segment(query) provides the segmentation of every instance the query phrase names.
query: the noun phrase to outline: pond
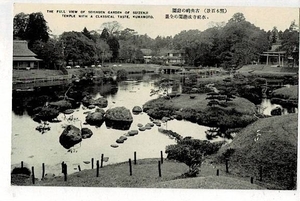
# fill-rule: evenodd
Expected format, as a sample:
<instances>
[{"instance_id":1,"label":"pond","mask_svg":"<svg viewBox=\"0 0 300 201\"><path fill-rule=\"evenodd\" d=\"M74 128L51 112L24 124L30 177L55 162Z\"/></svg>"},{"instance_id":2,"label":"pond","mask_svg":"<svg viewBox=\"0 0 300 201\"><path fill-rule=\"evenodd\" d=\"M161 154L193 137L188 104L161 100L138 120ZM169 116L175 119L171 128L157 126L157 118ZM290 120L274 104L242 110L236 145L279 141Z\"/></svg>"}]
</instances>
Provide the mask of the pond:
<instances>
[{"instance_id":1,"label":"pond","mask_svg":"<svg viewBox=\"0 0 300 201\"><path fill-rule=\"evenodd\" d=\"M262 102L259 106L259 112L261 112L263 114L267 115L271 115L271 112L272 110L277 108L277 107L281 108L282 112L282 115L285 115L291 113L298 113L298 108L285 108L278 104L273 104L270 99L265 98L261 100L263 101Z\"/></svg>"},{"instance_id":2,"label":"pond","mask_svg":"<svg viewBox=\"0 0 300 201\"><path fill-rule=\"evenodd\" d=\"M138 135L130 137L116 148L111 147L112 144L116 144L116 139L128 132L109 128L103 123L101 127L97 127L88 125L83 125L80 123L85 122L86 112L91 110L85 109L82 105L72 114L68 115L60 114L57 119L62 122L54 123L49 123L50 130L42 134L34 128L40 125L36 122L25 112L12 112L12 146L11 161L12 167L20 166L21 161L24 161L24 165L30 168L35 166L36 177L40 178L42 163L45 163L46 173L49 174L61 175L61 163L64 161L68 166L68 173L76 172L79 164L82 169L91 169L90 161L93 157L95 161L100 159L101 154L110 159L104 165L126 161L130 158L133 159L135 150L137 154L137 159L146 158L160 158L160 151L164 152L167 145L176 144L175 140L159 132L156 125L150 130L140 131ZM119 106L124 106L130 110L135 106L141 106L146 102L157 97L157 95L150 96L150 91L154 88L155 76L144 75L125 81L119 82L116 90L109 90L114 87L108 85L97 85L89 87L88 91L92 94L94 98L105 97L108 101L108 105L105 109L111 108ZM80 129L81 126L89 128L93 131L92 137L84 140L67 151L59 142L59 137L67 124L72 124ZM205 131L210 128L185 121L172 120L166 123L162 123L161 127L178 133L183 136L191 136L197 139L206 140L206 136ZM133 115L133 122L129 130L138 129L137 123L145 124L150 122L149 117L145 112L137 115ZM40 90L49 90L47 87ZM223 140L221 137L214 140ZM71 116L75 118L70 122ZM66 90L67 86L62 88Z\"/></svg>"}]
</instances>

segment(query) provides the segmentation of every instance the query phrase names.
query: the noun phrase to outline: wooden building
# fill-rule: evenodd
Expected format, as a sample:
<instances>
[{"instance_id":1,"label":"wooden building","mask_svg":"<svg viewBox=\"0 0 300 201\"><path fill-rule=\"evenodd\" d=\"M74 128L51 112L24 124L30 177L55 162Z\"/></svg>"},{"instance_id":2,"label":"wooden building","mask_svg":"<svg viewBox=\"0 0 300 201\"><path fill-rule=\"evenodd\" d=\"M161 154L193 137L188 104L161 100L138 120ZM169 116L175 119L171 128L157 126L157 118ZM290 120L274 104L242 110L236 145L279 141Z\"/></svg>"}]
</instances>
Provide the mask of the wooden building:
<instances>
[{"instance_id":1,"label":"wooden building","mask_svg":"<svg viewBox=\"0 0 300 201\"><path fill-rule=\"evenodd\" d=\"M41 59L37 59L36 57L37 55L30 50L28 49L28 45L27 41L21 40L14 40L13 43L13 68L16 69L26 69L28 70L34 68L39 68L39 61L43 61Z\"/></svg>"}]
</instances>

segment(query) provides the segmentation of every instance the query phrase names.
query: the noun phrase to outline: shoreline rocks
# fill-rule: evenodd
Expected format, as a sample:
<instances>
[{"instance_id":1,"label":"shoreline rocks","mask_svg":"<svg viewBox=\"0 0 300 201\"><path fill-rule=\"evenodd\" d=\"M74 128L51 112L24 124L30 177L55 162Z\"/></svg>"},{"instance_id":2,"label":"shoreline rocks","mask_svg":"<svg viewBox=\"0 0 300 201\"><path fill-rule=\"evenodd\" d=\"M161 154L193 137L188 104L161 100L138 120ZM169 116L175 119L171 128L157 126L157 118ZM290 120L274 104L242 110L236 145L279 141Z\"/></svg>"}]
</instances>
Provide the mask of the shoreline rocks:
<instances>
[{"instance_id":1,"label":"shoreline rocks","mask_svg":"<svg viewBox=\"0 0 300 201\"><path fill-rule=\"evenodd\" d=\"M81 131L82 139L90 138L93 134L92 130L88 128L82 128Z\"/></svg>"},{"instance_id":2,"label":"shoreline rocks","mask_svg":"<svg viewBox=\"0 0 300 201\"><path fill-rule=\"evenodd\" d=\"M109 109L106 111L105 120L106 126L109 127L116 129L123 130L127 130L130 128L132 121L133 123L133 118L131 114L130 110L124 107L117 107Z\"/></svg>"},{"instance_id":3,"label":"shoreline rocks","mask_svg":"<svg viewBox=\"0 0 300 201\"><path fill-rule=\"evenodd\" d=\"M105 119L104 120L105 112L103 109L96 109L96 111L88 114L86 117L86 122L91 125L100 126L102 125Z\"/></svg>"},{"instance_id":4,"label":"shoreline rocks","mask_svg":"<svg viewBox=\"0 0 300 201\"><path fill-rule=\"evenodd\" d=\"M93 99L92 96L88 95L86 96L82 99L82 103L84 106L89 108L91 105L98 106L100 108L106 108L108 104L108 103L107 99L106 99L102 97L101 97L97 99Z\"/></svg>"},{"instance_id":5,"label":"shoreline rocks","mask_svg":"<svg viewBox=\"0 0 300 201\"><path fill-rule=\"evenodd\" d=\"M72 147L82 141L82 139L81 130L78 128L72 125L68 125L63 131L59 138L59 141L62 146L67 149L71 148Z\"/></svg>"},{"instance_id":6,"label":"shoreline rocks","mask_svg":"<svg viewBox=\"0 0 300 201\"><path fill-rule=\"evenodd\" d=\"M61 112L65 111L69 109L72 109L72 105L69 101L62 99L64 100L60 100L55 102L51 102L49 103L49 107L53 108L60 111Z\"/></svg>"}]
</instances>

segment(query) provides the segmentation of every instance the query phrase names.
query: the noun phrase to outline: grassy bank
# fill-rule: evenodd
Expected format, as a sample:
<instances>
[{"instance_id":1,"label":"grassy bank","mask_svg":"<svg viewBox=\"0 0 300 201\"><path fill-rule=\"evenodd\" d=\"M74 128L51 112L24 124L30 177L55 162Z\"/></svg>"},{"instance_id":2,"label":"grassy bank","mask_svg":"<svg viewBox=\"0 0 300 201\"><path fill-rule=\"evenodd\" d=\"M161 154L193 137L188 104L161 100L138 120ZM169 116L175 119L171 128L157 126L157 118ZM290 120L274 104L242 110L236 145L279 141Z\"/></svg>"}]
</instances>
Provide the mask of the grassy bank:
<instances>
[{"instance_id":1,"label":"grassy bank","mask_svg":"<svg viewBox=\"0 0 300 201\"><path fill-rule=\"evenodd\" d=\"M217 189L263 189L263 187L255 184L251 184L249 180L234 178L227 174L222 170L220 170L220 176L216 176L216 170L208 163L203 163L199 177L182 179L180 176L188 170L188 168L185 164L172 161L165 160L161 167L162 173L162 177L158 176L158 159L143 159L137 161L137 165L132 165L133 176L129 176L129 171L128 162L121 163L105 166L100 169L99 177L96 177L96 169L90 170L85 170L69 175L67 181L64 181L64 176L58 176L54 178L51 178L40 181L36 181L36 186L66 186L89 187L127 187L150 188L188 188ZM31 179L29 178L22 185L31 185Z\"/></svg>"},{"instance_id":2,"label":"grassy bank","mask_svg":"<svg viewBox=\"0 0 300 201\"><path fill-rule=\"evenodd\" d=\"M285 87L274 90L272 96L275 97L285 99L298 99L298 85L294 85L296 86Z\"/></svg>"},{"instance_id":3,"label":"grassy bank","mask_svg":"<svg viewBox=\"0 0 300 201\"><path fill-rule=\"evenodd\" d=\"M260 179L260 169L262 166L262 175L263 181L273 185L271 188L278 189L291 189L295 188L297 175L297 163L298 119L297 114L291 114L289 115L271 117L259 120L245 128L235 137L231 143L221 149L216 157L218 162L224 163L224 158L223 154L229 149L233 150L231 156L229 156L230 170L232 173L241 176L248 176L252 175Z\"/></svg>"},{"instance_id":4,"label":"grassy bank","mask_svg":"<svg viewBox=\"0 0 300 201\"><path fill-rule=\"evenodd\" d=\"M189 94L183 94L178 97L175 97L169 100L162 97L148 102L143 106L145 112L150 116L157 119L161 119L163 117L168 117L175 116L175 118L179 116L184 119L204 125L211 126L226 126L230 128L233 127L243 127L256 120L257 118L255 117L256 109L255 105L249 101L243 98L237 97L231 101L227 102L227 107L216 106L214 107L207 106L209 100L206 99L207 95L205 94L194 94L195 98L191 99Z\"/></svg>"},{"instance_id":5,"label":"grassy bank","mask_svg":"<svg viewBox=\"0 0 300 201\"><path fill-rule=\"evenodd\" d=\"M282 105L284 107L289 108L294 107L298 107L298 85L294 85L296 86L284 87L283 87L273 91L271 101L273 103Z\"/></svg>"}]
</instances>

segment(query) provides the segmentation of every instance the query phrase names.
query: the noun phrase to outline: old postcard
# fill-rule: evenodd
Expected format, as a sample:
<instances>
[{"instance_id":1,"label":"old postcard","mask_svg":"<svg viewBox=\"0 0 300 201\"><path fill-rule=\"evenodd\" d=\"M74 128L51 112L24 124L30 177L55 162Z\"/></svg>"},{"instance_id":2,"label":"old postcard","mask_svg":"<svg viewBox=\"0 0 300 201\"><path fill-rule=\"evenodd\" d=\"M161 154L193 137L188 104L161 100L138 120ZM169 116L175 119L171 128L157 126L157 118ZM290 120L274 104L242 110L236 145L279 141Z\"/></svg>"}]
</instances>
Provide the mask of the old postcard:
<instances>
[{"instance_id":1,"label":"old postcard","mask_svg":"<svg viewBox=\"0 0 300 201\"><path fill-rule=\"evenodd\" d=\"M247 190L244 195L254 196L254 189L259 195L274 191L282 191L292 198L299 194L297 185L298 139L298 88L299 56L299 7L224 6L194 5L87 4L14 3L13 7L12 52L11 165L11 183L12 188L33 187L91 187L99 189L106 187L109 191L124 188L129 192L133 189L156 191L161 188L174 189L193 189L200 194L209 194L206 189Z\"/></svg>"}]
</instances>

